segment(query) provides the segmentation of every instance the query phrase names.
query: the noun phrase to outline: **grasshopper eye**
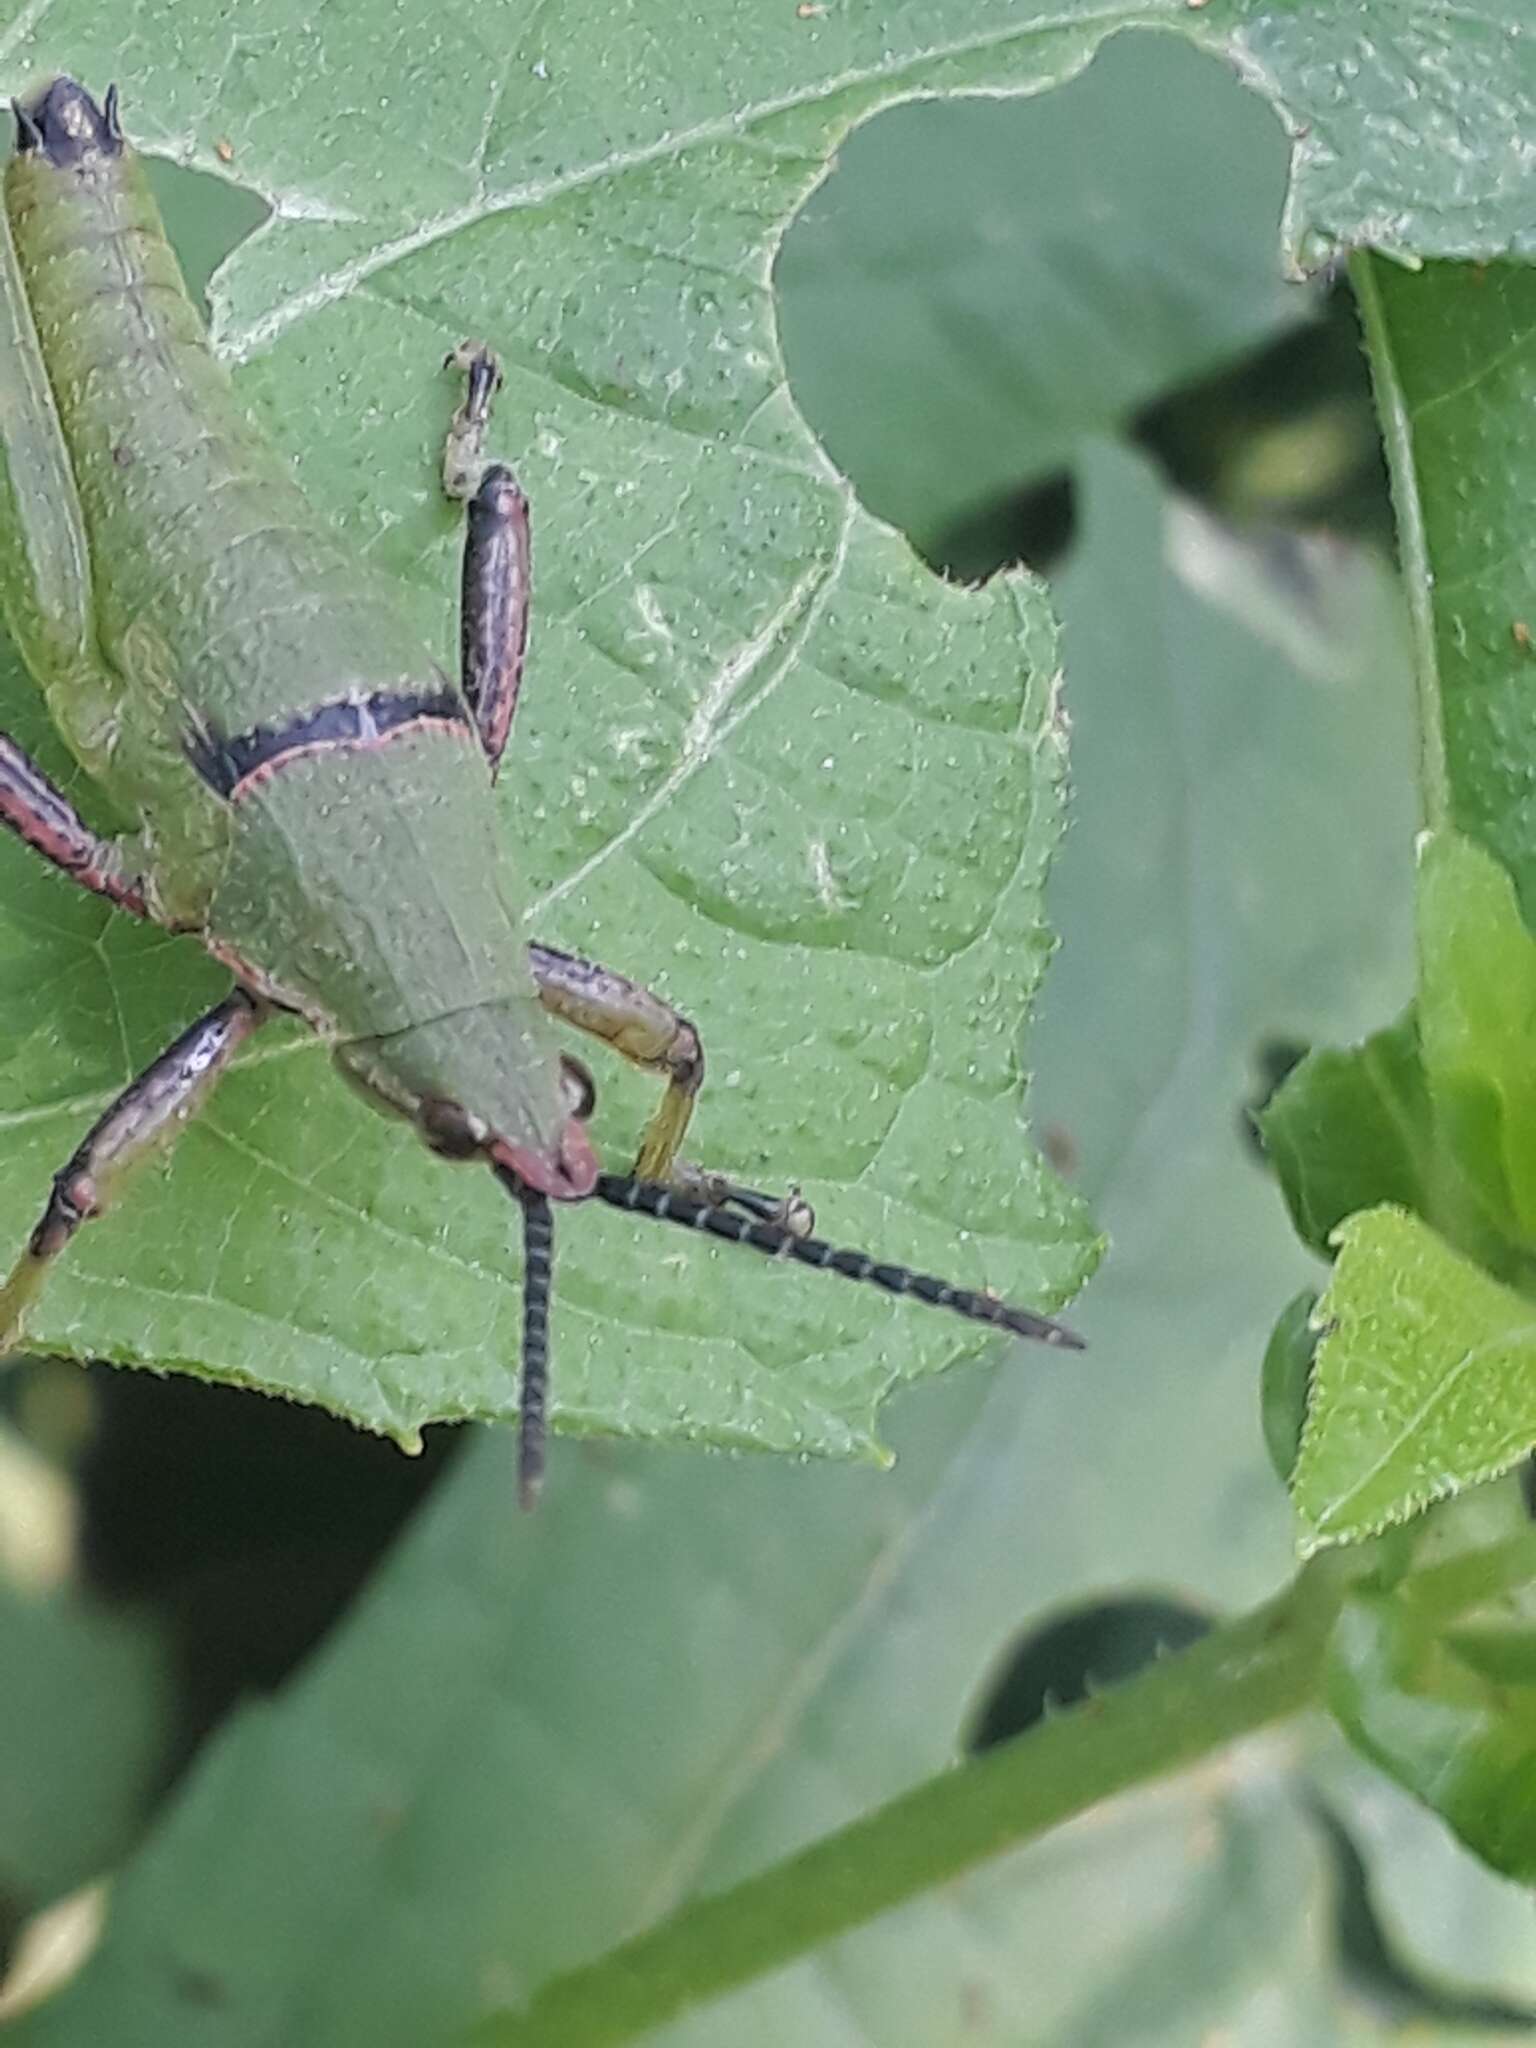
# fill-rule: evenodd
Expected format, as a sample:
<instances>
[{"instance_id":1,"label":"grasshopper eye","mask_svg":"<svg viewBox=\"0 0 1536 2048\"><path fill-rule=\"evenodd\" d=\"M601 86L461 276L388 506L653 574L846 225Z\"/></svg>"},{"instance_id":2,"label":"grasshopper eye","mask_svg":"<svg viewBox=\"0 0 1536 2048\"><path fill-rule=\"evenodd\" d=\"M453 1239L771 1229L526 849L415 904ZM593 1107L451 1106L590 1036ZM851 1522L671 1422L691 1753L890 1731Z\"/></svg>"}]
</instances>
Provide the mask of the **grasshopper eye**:
<instances>
[{"instance_id":1,"label":"grasshopper eye","mask_svg":"<svg viewBox=\"0 0 1536 2048\"><path fill-rule=\"evenodd\" d=\"M569 1113L584 1123L592 1115L596 1101L596 1089L594 1080L585 1065L570 1055L561 1054L562 1091Z\"/></svg>"},{"instance_id":2,"label":"grasshopper eye","mask_svg":"<svg viewBox=\"0 0 1536 2048\"><path fill-rule=\"evenodd\" d=\"M417 1114L417 1123L425 1143L440 1156L451 1159L468 1159L481 1151L489 1136L489 1129L482 1119L470 1113L457 1103L441 1099L424 1101Z\"/></svg>"}]
</instances>

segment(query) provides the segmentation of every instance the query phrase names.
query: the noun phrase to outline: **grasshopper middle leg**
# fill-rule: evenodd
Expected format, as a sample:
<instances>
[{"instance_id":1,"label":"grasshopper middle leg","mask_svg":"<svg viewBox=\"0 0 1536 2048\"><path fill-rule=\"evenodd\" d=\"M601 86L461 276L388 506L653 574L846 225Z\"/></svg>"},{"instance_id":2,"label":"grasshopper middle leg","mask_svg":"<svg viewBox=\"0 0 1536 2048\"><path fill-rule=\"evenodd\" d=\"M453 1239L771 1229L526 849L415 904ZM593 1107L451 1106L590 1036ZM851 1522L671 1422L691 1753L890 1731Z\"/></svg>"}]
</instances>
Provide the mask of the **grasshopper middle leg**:
<instances>
[{"instance_id":1,"label":"grasshopper middle leg","mask_svg":"<svg viewBox=\"0 0 1536 2048\"><path fill-rule=\"evenodd\" d=\"M266 1005L241 988L235 990L172 1043L109 1107L56 1176L48 1202L18 1262L0 1289L0 1358L17 1346L24 1316L38 1295L50 1268L82 1224L104 1212L121 1178L159 1144L168 1142L197 1110L241 1046L268 1013Z\"/></svg>"},{"instance_id":2,"label":"grasshopper middle leg","mask_svg":"<svg viewBox=\"0 0 1536 2048\"><path fill-rule=\"evenodd\" d=\"M484 442L502 370L486 345L467 341L449 355L445 366L464 372L467 390L448 430L441 476L446 495L467 505L461 593L461 683L494 776L499 765L515 714L527 645L530 589L530 536L527 499L508 468L483 461ZM528 953L541 998L554 1015L604 1041L633 1064L666 1076L665 1092L643 1135L635 1169L637 1179L674 1185L703 1202L733 1207L804 1236L815 1220L796 1190L779 1199L685 1165L678 1156L704 1072L703 1050L693 1025L649 990L595 963L534 943Z\"/></svg>"},{"instance_id":3,"label":"grasshopper middle leg","mask_svg":"<svg viewBox=\"0 0 1536 2048\"><path fill-rule=\"evenodd\" d=\"M509 467L483 462L484 439L502 371L494 354L485 345L466 341L447 358L448 365L465 371L468 388L447 435L442 474L444 492L467 505L460 608L461 683L494 778L505 750L517 704L528 639L530 583L530 531L527 499Z\"/></svg>"}]
</instances>

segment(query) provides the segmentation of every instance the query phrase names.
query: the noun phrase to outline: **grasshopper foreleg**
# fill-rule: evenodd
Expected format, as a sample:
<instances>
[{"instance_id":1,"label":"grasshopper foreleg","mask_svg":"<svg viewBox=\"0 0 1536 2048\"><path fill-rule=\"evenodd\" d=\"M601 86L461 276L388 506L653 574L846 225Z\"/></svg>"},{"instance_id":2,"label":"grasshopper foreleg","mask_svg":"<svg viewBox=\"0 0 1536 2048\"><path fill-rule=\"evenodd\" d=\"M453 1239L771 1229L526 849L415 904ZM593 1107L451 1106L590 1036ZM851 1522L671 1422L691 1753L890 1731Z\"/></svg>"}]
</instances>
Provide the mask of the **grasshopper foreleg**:
<instances>
[{"instance_id":1,"label":"grasshopper foreleg","mask_svg":"<svg viewBox=\"0 0 1536 2048\"><path fill-rule=\"evenodd\" d=\"M599 1039L632 1064L666 1077L665 1091L642 1136L633 1173L640 1180L670 1184L698 1200L718 1206L729 1206L803 1236L813 1227L814 1215L796 1190L776 1198L689 1165L678 1156L704 1076L705 1062L700 1036L691 1021L645 987L597 963L534 942L527 949L537 988L545 1007L560 1020Z\"/></svg>"},{"instance_id":2,"label":"grasshopper foreleg","mask_svg":"<svg viewBox=\"0 0 1536 2048\"><path fill-rule=\"evenodd\" d=\"M124 871L123 855L118 845L93 833L59 789L12 739L0 732L0 821L36 851L82 886L141 917L149 916L141 885Z\"/></svg>"},{"instance_id":3,"label":"grasshopper foreleg","mask_svg":"<svg viewBox=\"0 0 1536 2048\"><path fill-rule=\"evenodd\" d=\"M268 1013L267 1007L243 989L236 989L185 1032L128 1086L91 1129L55 1179L51 1195L23 1253L0 1290L0 1358L14 1349L21 1335L22 1320L39 1293L51 1265L83 1223L103 1213L122 1177L159 1144L168 1142L200 1105L241 1045Z\"/></svg>"},{"instance_id":4,"label":"grasshopper foreleg","mask_svg":"<svg viewBox=\"0 0 1536 2048\"><path fill-rule=\"evenodd\" d=\"M447 365L465 371L468 389L448 432L442 471L443 489L450 498L467 503L461 586L460 631L461 684L494 777L514 718L527 647L530 587L530 531L527 499L509 468L483 462L484 439L501 373L496 356L482 344L465 342L448 357Z\"/></svg>"},{"instance_id":5,"label":"grasshopper foreleg","mask_svg":"<svg viewBox=\"0 0 1536 2048\"><path fill-rule=\"evenodd\" d=\"M690 1021L644 987L592 961L533 942L527 954L544 1007L560 1020L597 1038L635 1066L666 1076L666 1091L643 1136L634 1172L642 1179L664 1182L670 1180L704 1074L704 1056L698 1033Z\"/></svg>"}]
</instances>

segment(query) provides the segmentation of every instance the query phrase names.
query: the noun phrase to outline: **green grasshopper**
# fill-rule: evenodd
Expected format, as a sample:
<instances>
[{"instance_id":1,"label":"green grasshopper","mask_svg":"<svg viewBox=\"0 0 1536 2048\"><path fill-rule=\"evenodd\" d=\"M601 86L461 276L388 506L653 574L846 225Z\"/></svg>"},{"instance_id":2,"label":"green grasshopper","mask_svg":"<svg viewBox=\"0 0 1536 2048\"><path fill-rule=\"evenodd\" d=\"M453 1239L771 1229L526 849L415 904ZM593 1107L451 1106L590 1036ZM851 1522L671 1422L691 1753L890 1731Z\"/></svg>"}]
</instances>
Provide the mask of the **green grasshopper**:
<instances>
[{"instance_id":1,"label":"green grasshopper","mask_svg":"<svg viewBox=\"0 0 1536 2048\"><path fill-rule=\"evenodd\" d=\"M499 372L490 351L468 343L449 359L467 381L447 436L443 488L466 506L458 686L418 644L390 591L336 542L239 405L187 293L141 167L122 135L115 88L100 105L67 77L15 106L18 145L5 173L0 272L0 609L68 749L138 830L121 842L101 839L16 743L0 733L0 820L75 881L130 914L196 939L233 974L234 987L123 1091L57 1175L38 1225L0 1292L0 1356L15 1348L47 1270L83 1222L103 1212L123 1174L194 1114L245 1042L274 1013L296 1014L326 1042L341 1073L375 1105L407 1119L436 1155L483 1162L522 1208L524 1256L519 1472L522 1501L533 1503L543 1470L554 1201L597 1200L860 1280L1054 1345L1079 1345L1069 1330L1029 1310L816 1239L806 1207L701 1173L678 1159L705 1067L693 1024L643 987L591 961L524 940L498 844L491 789L511 730L526 653L530 568L528 506L511 470L481 457ZM629 1175L602 1172L585 1126L595 1101L591 1076L553 1041L550 1017L585 1031L666 1083Z\"/></svg>"}]
</instances>

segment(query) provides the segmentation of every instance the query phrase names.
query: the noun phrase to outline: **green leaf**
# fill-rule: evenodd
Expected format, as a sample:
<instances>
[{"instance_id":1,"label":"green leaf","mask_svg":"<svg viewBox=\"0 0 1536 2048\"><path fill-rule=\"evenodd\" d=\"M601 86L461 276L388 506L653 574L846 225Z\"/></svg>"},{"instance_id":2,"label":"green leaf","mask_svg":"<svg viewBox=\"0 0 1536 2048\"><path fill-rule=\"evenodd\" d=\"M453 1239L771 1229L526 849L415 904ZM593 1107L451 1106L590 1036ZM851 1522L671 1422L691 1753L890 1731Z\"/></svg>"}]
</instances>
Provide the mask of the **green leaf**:
<instances>
[{"instance_id":1,"label":"green leaf","mask_svg":"<svg viewBox=\"0 0 1536 2048\"><path fill-rule=\"evenodd\" d=\"M1091 519L1108 544L1079 583L1073 667L1097 686L1096 830L1073 885L1108 883L1059 989L1055 1098L1129 1245L1093 1307L1093 1373L953 1383L910 1399L895 1476L572 1452L539 1529L508 1528L506 1472L487 1449L454 1543L424 1522L410 1608L385 1588L366 1642L338 1643L330 1676L341 1718L324 1726L306 1692L249 1715L118 1890L105 1946L44 2029L131 2040L124 2016L148 2012L145 2040L207 2037L209 1979L175 1976L164 1956L230 1958L217 2022L234 2042L249 2018L309 2041L420 2041L444 2012L505 1997L696 1890L709 1890L943 1766L977 1674L1025 1612L1136 1567L1225 1599L1255 1593L1282 1568L1285 1542L1252 1416L1251 1372L1269 1304L1301 1278L1262 1178L1236 1138L1252 1043L1278 1022L1347 1033L1400 972L1388 902L1399 874L1391 699L1303 690L1236 629L1211 629L1156 573L1164 536L1134 472L1105 468ZM519 73L500 134L546 154L527 183L456 189L433 106L462 108L479 83L462 55L485 10L391 14L376 75L356 80L338 62L334 11L267 42L181 12L164 134L211 164L210 79L233 110L235 162L278 196L278 227L241 257L230 336L323 357L284 434L316 437L318 482L354 428L385 466L342 465L326 499L403 572L445 586L447 550L422 472L419 522L380 481L400 474L391 409L420 369L372 390L329 307L411 260L402 191L447 241L463 211L487 296L505 274L573 347L555 366L601 400L646 351L589 346L602 213L529 257L543 200L624 187L646 146L657 164L683 135L717 154L684 197L705 231L735 158L769 148L754 95L787 91L771 37L813 52L836 124L915 81L1035 86L1083 56L1106 25L1010 5L967 9L944 63L911 60L947 32L944 9L708 18L634 35L634 14L553 85L600 145L557 139L570 187L550 192L547 143ZM1205 1863L1212 1811L1253 1800L1246 1771L1146 1818L1111 1811L1000 1888L956 1889L757 1989L730 2014L742 2044L870 2031L922 2047L999 1996L1018 2036L1122 2038L1155 2007L1163 2041L1186 2043L1188 2002L1320 2045L1347 2032L1323 1979L1321 1879L1273 1816L1221 1832L1239 1853ZM1363 96L1341 93L1328 7L1283 22L1215 2L1202 18L1154 6L1116 16L1187 24L1293 98L1319 199L1338 158L1376 210L1387 178L1412 231L1474 239L1521 210L1472 157L1447 166L1402 148L1389 111L1447 32L1437 12L1405 13ZM582 512L605 504L566 443L566 571L541 536L540 570L602 616L604 549L581 558ZM78 70L147 27L142 7L106 21L59 0L45 23ZM585 729L570 713L541 799L559 831ZM388 173L335 121L336 104L377 108ZM452 85L394 112L433 43L451 55ZM322 1909L288 1948L269 1934L294 1880ZM1130 1894L1128 1947L1105 1969L1103 1902ZM423 1233L457 1223L408 1153ZM261 266L310 255L308 281L264 298ZM117 1009L103 1002L79 1022L82 1043L112 1046ZM412 395L411 463L437 432L435 407ZM337 1260L347 1314L381 1281ZM323 1866L315 1893L297 1846L311 1826ZM802 1049L786 1034L783 1078L800 1088ZM381 415L336 423L338 391ZM816 80L792 82L814 130ZM399 313L389 298L365 306L381 329ZM1198 1461L1210 1484L1169 1487ZM1048 1937L1020 1947L1023 1915Z\"/></svg>"},{"instance_id":2,"label":"green leaf","mask_svg":"<svg viewBox=\"0 0 1536 2048\"><path fill-rule=\"evenodd\" d=\"M1536 1039L1536 946L1520 919L1509 879L1486 852L1452 832L1441 832L1421 848L1418 885L1419 998L1409 1017L1354 1051L1313 1053L1288 1080L1262 1120L1300 1234L1320 1250L1345 1246L1317 1323L1330 1326L1319 1349L1295 1491L1311 1542L1361 1537L1507 1465L1536 1439L1536 1387L1529 1383L1528 1305L1496 1279L1531 1287L1536 1210L1536 1097L1529 1054ZM1278 1363L1291 1349L1278 1330L1269 1355ZM1437 1305L1432 1288L1443 1278L1451 1293ZM1409 1264L1395 1275L1390 1260L1400 1251Z\"/></svg>"},{"instance_id":3,"label":"green leaf","mask_svg":"<svg viewBox=\"0 0 1536 2048\"><path fill-rule=\"evenodd\" d=\"M1494 1229L1523 1251L1536 1246L1536 942L1521 922L1510 878L1484 850L1452 833L1435 834L1420 854L1418 914L1420 985L1417 1013L1423 1061L1437 1131Z\"/></svg>"},{"instance_id":4,"label":"green leaf","mask_svg":"<svg viewBox=\"0 0 1536 2048\"><path fill-rule=\"evenodd\" d=\"M1266 1448L1278 1479L1288 1483L1296 1463L1304 1426L1317 1339L1313 1315L1316 1304L1315 1291L1308 1289L1297 1295L1281 1313L1265 1351L1262 1370L1262 1416Z\"/></svg>"},{"instance_id":5,"label":"green leaf","mask_svg":"<svg viewBox=\"0 0 1536 2048\"><path fill-rule=\"evenodd\" d=\"M1425 266L1414 273L1361 257L1354 269L1392 472L1418 670L1426 816L1431 825L1449 821L1485 845L1511 874L1529 922L1536 879L1536 821L1526 791L1528 764L1536 747L1536 650L1524 553L1536 442L1536 273L1507 263ZM1515 95L1529 87L1518 65L1509 76ZM1510 238L1511 251L1529 250L1529 230Z\"/></svg>"},{"instance_id":6,"label":"green leaf","mask_svg":"<svg viewBox=\"0 0 1536 2048\"><path fill-rule=\"evenodd\" d=\"M859 87L789 9L776 63L788 97L776 112L717 97L701 48L665 35L701 100L691 120L675 92L636 123L633 80L530 45L465 95L463 46L434 10L419 6L377 38L354 12L327 61L293 41L226 67L190 127L273 199L274 219L227 273L223 346L320 504L400 578L426 634L447 652L457 536L432 474L452 391L438 366L465 331L490 335L509 357L497 445L516 459L535 503L539 564L535 660L502 801L539 934L653 981L698 1019L712 1068L694 1142L713 1167L759 1183L803 1182L833 1240L1050 1305L1072 1293L1098 1253L1081 1204L1058 1186L1023 1137L1019 1031L1049 950L1040 893L1059 825L1063 753L1052 626L1039 588L1014 577L982 597L940 585L830 470L786 396L766 273L781 226L854 115L893 91L878 70ZM409 1443L431 1418L513 1413L520 1310L513 1214L484 1177L450 1172L350 1098L314 1045L275 1031L233 1075L175 1154L73 1248L27 1332L35 1347L196 1372L318 1402ZM890 1389L992 1348L982 1332L605 1215L562 1218L555 1415L564 1428L877 1458L876 1410ZM9 845L0 850L0 1243L21 1244L53 1173L115 1089L206 1001L220 978L189 944L126 928ZM118 77L130 131L155 139L185 119L200 32L182 15L105 61L98 27L69 52L73 69ZM629 1157L654 1086L605 1072L599 1137L610 1159ZM15 673L0 688L30 738L39 722ZM943 83L953 62L938 52L901 89ZM15 80L44 59L32 40L9 60ZM46 24L50 49L72 31L68 6ZM338 103L371 109L365 126L334 118Z\"/></svg>"},{"instance_id":7,"label":"green leaf","mask_svg":"<svg viewBox=\"0 0 1536 2048\"><path fill-rule=\"evenodd\" d=\"M608 955L699 1013L717 1079L697 1139L717 1167L806 1183L834 1234L1050 1302L1070 1294L1093 1257L1085 1222L1018 1143L1017 1031L1046 949L1038 887L1058 823L1052 651L1039 594L1017 582L980 598L937 588L828 469L786 394L767 279L782 227L854 122L894 100L945 90L1035 91L1079 69L1111 26L1180 23L1265 85L1302 138L1290 232L1381 233L1426 252L1494 253L1525 234L1514 169L1534 62L1509 6L1452 32L1428 3L1407 10L1390 45L1358 44L1320 0L1279 17L1256 0L1220 0L1197 19L1161 0L1108 16L1089 0L1049 11L1000 0L955 9L713 12L683 33L655 0L574 43L537 15L509 46L470 2L360 5L234 39L221 6L16 9L0 43L7 87L66 64L88 80L119 78L131 128L151 146L252 187L273 213L214 284L217 341L322 507L413 589L416 616L446 649L453 533L431 479L446 397L430 366L468 330L491 334L511 359L499 443L523 465L539 517L539 648L506 804L542 935ZM344 1102L314 1051L275 1044L244 1064L168 1173L90 1235L38 1315L35 1341L63 1351L198 1371L321 1402L408 1441L428 1417L510 1413L518 1312L501 1209ZM879 1303L656 1245L615 1221L582 1217L564 1263L556 1416L563 1426L870 1455L880 1397L981 1345ZM19 1243L52 1171L99 1107L209 994L206 965L83 904L3 851L0 1237ZM1489 139L1479 152L1408 149L1395 111L1405 102ZM610 1083L604 1141L618 1151L637 1127L642 1090ZM6 718L27 700L14 673L0 687Z\"/></svg>"},{"instance_id":8,"label":"green leaf","mask_svg":"<svg viewBox=\"0 0 1536 2048\"><path fill-rule=\"evenodd\" d=\"M421 2048L441 2019L508 2002L691 1898L719 1890L947 1767L987 1672L1034 1616L1125 1579L1220 1604L1257 1602L1287 1571L1290 1521L1260 1443L1252 1374L1274 1306L1306 1269L1238 1121L1251 1049L1288 1017L1303 980L1318 991L1301 1024L1347 1034L1406 972L1405 775L1358 788L1355 761L1411 758L1390 671L1357 690L1322 690L1222 612L1166 580L1166 502L1139 463L1099 450L1090 464L1082 551L1062 591L1075 677L1076 769L1092 829L1073 833L1056 876L1065 960L1042 1019L1042 1098L1117 1230L1118 1254L1082 1311L1092 1351L1077 1369L959 1376L905 1397L891 1417L898 1464L887 1474L558 1445L547 1502L531 1527L509 1511L510 1449L489 1443L417 1524L354 1624L285 1696L232 1726L117 1889L104 1943L73 1989L20 2038L65 2048L110 2024L118 2048L181 2048L209 2022L178 1990L178 1963L220 1984L228 2048L286 2029L316 2048ZM926 2048L979 2008L1041 2043L1144 2031L1152 2048L1187 2048L1192 2025L1278 2010L1296 2038L1326 2047L1339 2020L1327 1946L1327 1869L1271 1780L1268 1753L1125 1804L889 1916L664 2034L669 2048L835 2041L843 2025L890 2048ZM1123 649L1154 611L1160 630L1133 667ZM1297 801L1260 802L1277 775ZM1199 1465L1202 1483L1170 1486L1168 1474Z\"/></svg>"},{"instance_id":9,"label":"green leaf","mask_svg":"<svg viewBox=\"0 0 1536 2048\"><path fill-rule=\"evenodd\" d=\"M1536 1443L1536 1305L1496 1281L1456 1253L1417 1218L1389 1207L1354 1215L1336 1234L1340 1249L1332 1280L1314 1315L1324 1333L1316 1354L1307 1424L1292 1486L1307 1551L1331 1542L1359 1540L1463 1488L1507 1470Z\"/></svg>"},{"instance_id":10,"label":"green leaf","mask_svg":"<svg viewBox=\"0 0 1536 2048\"><path fill-rule=\"evenodd\" d=\"M1379 1963L1396 1983L1377 1981L1405 2016L1419 2021L1459 2009L1469 2023L1536 2018L1536 1956L1530 1940L1530 1892L1496 1873L1451 1836L1437 1813L1340 1740L1317 1746L1309 1772L1358 1857L1366 1907L1380 1936Z\"/></svg>"},{"instance_id":11,"label":"green leaf","mask_svg":"<svg viewBox=\"0 0 1536 2048\"><path fill-rule=\"evenodd\" d=\"M1486 852L1452 831L1428 835L1421 845L1417 887L1418 999L1402 1020L1353 1049L1314 1051L1291 1073L1259 1119L1299 1235L1326 1257L1338 1224L1357 1212L1383 1204L1411 1210L1467 1256L1509 1282L1530 1281L1536 1244L1536 1088L1529 1050L1536 1039L1536 946L1520 917L1509 878Z\"/></svg>"},{"instance_id":12,"label":"green leaf","mask_svg":"<svg viewBox=\"0 0 1536 2048\"><path fill-rule=\"evenodd\" d=\"M1436 1569L1417 1571L1388 1587L1356 1589L1347 1599L1336 1629L1331 1660L1329 1700L1351 1738L1369 1757L1428 1804L1492 1867L1527 1884L1536 1876L1536 1613L1530 1589L1536 1578L1536 1539L1528 1532L1500 1547L1465 1553ZM1489 1641L1501 1646L1490 1667Z\"/></svg>"},{"instance_id":13,"label":"green leaf","mask_svg":"<svg viewBox=\"0 0 1536 2048\"><path fill-rule=\"evenodd\" d=\"M1264 1145L1277 1170L1297 1233L1319 1254L1328 1258L1333 1233L1344 1219L1360 1210L1387 1202L1436 1219L1441 1171L1414 1015L1410 1014L1353 1049L1315 1049L1292 1071L1258 1118Z\"/></svg>"}]
</instances>

